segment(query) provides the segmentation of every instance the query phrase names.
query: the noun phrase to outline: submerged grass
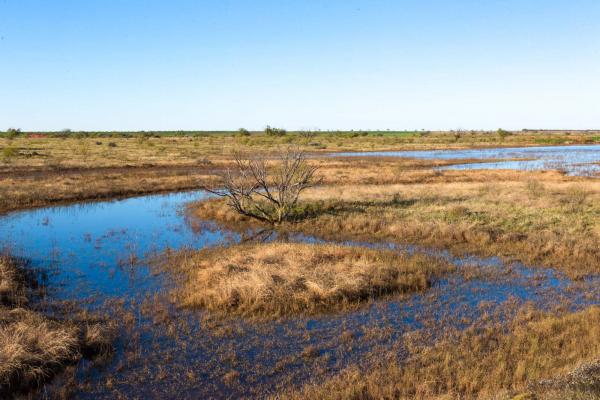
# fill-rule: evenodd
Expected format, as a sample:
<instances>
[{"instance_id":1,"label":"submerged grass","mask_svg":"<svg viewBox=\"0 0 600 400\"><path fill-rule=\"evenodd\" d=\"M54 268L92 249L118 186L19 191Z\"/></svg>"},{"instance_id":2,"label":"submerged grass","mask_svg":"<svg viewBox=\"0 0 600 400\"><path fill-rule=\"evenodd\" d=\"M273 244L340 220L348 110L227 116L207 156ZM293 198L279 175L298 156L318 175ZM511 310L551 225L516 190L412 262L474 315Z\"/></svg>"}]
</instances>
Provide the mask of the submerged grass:
<instances>
[{"instance_id":1,"label":"submerged grass","mask_svg":"<svg viewBox=\"0 0 600 400\"><path fill-rule=\"evenodd\" d=\"M26 392L37 387L68 365L77 362L84 356L88 357L110 352L113 335L111 327L98 322L86 321L63 321L49 318L29 308L28 279L22 265L8 256L0 256L0 397L8 398L21 392Z\"/></svg>"},{"instance_id":2,"label":"submerged grass","mask_svg":"<svg viewBox=\"0 0 600 400\"><path fill-rule=\"evenodd\" d=\"M517 398L521 399L598 398L600 394L600 383L596 361L600 356L600 308L595 306L580 312L557 316L530 311L522 313L507 327L499 323L488 326L470 328L463 332L455 332L433 345L420 345L417 339L413 345L407 339L409 355L405 361L383 362L365 373L356 368L351 368L325 382L308 385L300 390L281 394L278 399L506 399Z\"/></svg>"},{"instance_id":3,"label":"submerged grass","mask_svg":"<svg viewBox=\"0 0 600 400\"><path fill-rule=\"evenodd\" d=\"M435 258L422 255L407 256L391 252L332 245L288 243L270 243L266 244L245 244L222 248L211 248L176 258L175 267L186 272L186 280L183 288L178 294L178 301L185 306L196 307L223 314L274 318L296 314L308 314L345 309L365 301L386 295L413 292L427 288L434 277L450 270L451 266Z\"/></svg>"}]
</instances>

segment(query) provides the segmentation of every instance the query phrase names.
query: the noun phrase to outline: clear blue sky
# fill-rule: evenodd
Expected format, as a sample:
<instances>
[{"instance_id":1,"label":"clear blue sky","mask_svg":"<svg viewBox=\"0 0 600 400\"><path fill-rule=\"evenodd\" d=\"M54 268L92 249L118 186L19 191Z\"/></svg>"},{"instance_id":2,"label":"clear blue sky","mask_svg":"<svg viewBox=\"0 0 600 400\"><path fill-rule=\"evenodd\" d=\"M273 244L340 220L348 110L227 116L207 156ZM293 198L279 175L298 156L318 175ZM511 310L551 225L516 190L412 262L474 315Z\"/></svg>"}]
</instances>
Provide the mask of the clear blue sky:
<instances>
[{"instance_id":1,"label":"clear blue sky","mask_svg":"<svg viewBox=\"0 0 600 400\"><path fill-rule=\"evenodd\" d=\"M239 129L261 129L267 124L288 128L361 129L600 128L600 0L469 0L438 1L346 0L248 1L126 0L0 0L0 130L15 126L27 130Z\"/></svg>"}]
</instances>

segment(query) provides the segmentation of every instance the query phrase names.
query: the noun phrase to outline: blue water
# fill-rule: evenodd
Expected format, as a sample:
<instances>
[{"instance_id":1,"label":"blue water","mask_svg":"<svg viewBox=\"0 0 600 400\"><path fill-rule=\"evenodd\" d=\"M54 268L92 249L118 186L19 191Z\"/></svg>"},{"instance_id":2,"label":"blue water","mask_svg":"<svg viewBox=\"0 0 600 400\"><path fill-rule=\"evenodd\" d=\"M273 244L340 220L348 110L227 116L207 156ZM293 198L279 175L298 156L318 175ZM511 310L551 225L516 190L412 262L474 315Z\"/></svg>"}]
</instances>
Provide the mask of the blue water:
<instances>
[{"instance_id":1,"label":"blue water","mask_svg":"<svg viewBox=\"0 0 600 400\"><path fill-rule=\"evenodd\" d=\"M124 200L47 208L9 214L0 218L0 246L8 249L12 254L30 259L37 266L58 266L60 273L47 284L51 288L57 284L66 288L56 294L69 299L90 297L95 295L108 296L130 296L140 291L161 284L155 279L149 279L150 273L148 266L136 261L168 248L197 247L209 246L224 241L226 236L219 230L194 231L189 228L182 213L182 206L189 201L203 199L207 195L202 192L192 192L131 198ZM132 268L135 273L135 280L131 279Z\"/></svg>"},{"instance_id":2,"label":"blue water","mask_svg":"<svg viewBox=\"0 0 600 400\"><path fill-rule=\"evenodd\" d=\"M550 146L506 148L465 149L447 150L362 152L335 153L334 156L386 156L425 159L457 160L464 159L522 159L526 158L531 160L470 163L442 167L438 169L505 169L528 170L564 170L567 174L586 176L600 174L600 165L594 164L600 162L600 145L580 145L576 146Z\"/></svg>"},{"instance_id":3,"label":"blue water","mask_svg":"<svg viewBox=\"0 0 600 400\"><path fill-rule=\"evenodd\" d=\"M192 192L167 195L153 195L124 200L47 208L13 213L0 217L0 246L8 248L12 253L32 260L33 265L50 269L47 285L52 299L76 301L80 307L122 319L122 310L134 317L135 323L121 331L116 353L106 366L80 365L78 375L88 385L74 393L76 398L188 398L257 397L290 384L299 385L314 377L316 363L326 370L321 374L332 374L348 365L360 363L394 349L402 335L417 329L443 329L460 327L488 313L499 312L507 302L522 304L530 302L539 308L547 308L560 302L567 308L577 309L600 302L599 285L594 281L574 282L549 269L528 268L518 263L507 265L497 258L457 257L425 248L385 243L341 242L346 245L387 248L408 253L425 252L444 258L460 267L470 265L484 271L506 271L505 275L490 274L468 279L454 273L437 281L428 291L399 298L394 297L371 303L352 312L256 323L240 320L206 324L202 310L181 310L169 302L169 291L173 286L172 275L158 271L149 260L169 249L198 248L240 241L240 235L209 223L191 223L184 211L188 202L207 198L204 192ZM317 348L317 361L300 356L307 345ZM224 376L229 371L239 372L239 383L227 386ZM322 242L317 238L294 234L289 240L308 242ZM158 310L168 310L168 318L162 320L150 304L158 304ZM105 385L106 380L118 376L118 382L109 387ZM340 340L342 332L350 332L352 339ZM116 306L114 300L123 300L123 306ZM187 378L191 371L196 378Z\"/></svg>"}]
</instances>

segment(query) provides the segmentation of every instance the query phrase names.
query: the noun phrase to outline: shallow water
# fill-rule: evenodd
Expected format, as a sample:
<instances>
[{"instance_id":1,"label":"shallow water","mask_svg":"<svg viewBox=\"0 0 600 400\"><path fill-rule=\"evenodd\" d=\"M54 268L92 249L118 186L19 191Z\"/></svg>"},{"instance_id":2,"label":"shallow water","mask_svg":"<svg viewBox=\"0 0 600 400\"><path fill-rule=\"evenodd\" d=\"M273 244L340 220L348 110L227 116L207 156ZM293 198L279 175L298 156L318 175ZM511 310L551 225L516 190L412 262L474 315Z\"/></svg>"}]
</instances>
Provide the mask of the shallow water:
<instances>
[{"instance_id":1,"label":"shallow water","mask_svg":"<svg viewBox=\"0 0 600 400\"><path fill-rule=\"evenodd\" d=\"M335 156L388 156L425 159L441 159L445 160L466 159L528 159L520 161L510 161L469 163L442 167L438 169L505 169L528 170L543 170L558 169L566 171L569 175L577 175L588 176L600 173L600 165L594 164L600 162L600 145L579 145L575 146L549 146L506 148L468 149L446 150L414 151L351 152L345 153L336 153Z\"/></svg>"},{"instance_id":2,"label":"shallow water","mask_svg":"<svg viewBox=\"0 0 600 400\"><path fill-rule=\"evenodd\" d=\"M113 398L120 395L130 398L210 398L260 396L290 385L299 385L313 378L332 374L350 364L358 364L391 350L402 357L401 338L405 333L424 328L434 331L463 326L487 313L502 312L508 319L513 309L505 304L521 305L528 301L542 309L560 303L573 310L600 301L597 282L587 281L575 283L549 269L531 269L519 264L505 265L497 258L457 258L448 253L412 246L348 242L343 244L356 246L393 248L398 251L433 253L461 267L475 266L482 274L469 278L456 274L441 279L428 291L399 298L393 297L368 304L352 312L258 323L241 320L216 322L203 320L202 312L177 309L167 299L173 283L170 274L158 273L145 260L168 249L197 248L239 241L241 236L216 227L196 230L186 220L183 208L187 202L207 197L201 192L139 197L126 200L49 208L14 213L0 218L0 245L7 247L16 255L31 259L35 265L55 271L48 278L51 299L76 300L79 306L107 314L124 325L113 358L105 365L93 366L84 362L78 368L78 380L84 384L75 391L76 398ZM307 242L321 241L315 238L292 234L291 240Z\"/></svg>"}]
</instances>

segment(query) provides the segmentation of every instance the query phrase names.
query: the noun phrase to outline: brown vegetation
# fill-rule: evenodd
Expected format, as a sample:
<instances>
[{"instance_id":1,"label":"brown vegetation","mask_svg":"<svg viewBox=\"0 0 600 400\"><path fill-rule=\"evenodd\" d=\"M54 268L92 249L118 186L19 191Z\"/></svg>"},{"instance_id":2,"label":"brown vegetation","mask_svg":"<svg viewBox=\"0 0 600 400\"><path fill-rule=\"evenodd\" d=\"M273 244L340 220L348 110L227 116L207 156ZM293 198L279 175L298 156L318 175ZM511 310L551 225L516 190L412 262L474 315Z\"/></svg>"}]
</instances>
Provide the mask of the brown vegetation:
<instances>
[{"instance_id":1,"label":"brown vegetation","mask_svg":"<svg viewBox=\"0 0 600 400\"><path fill-rule=\"evenodd\" d=\"M76 133L61 135L57 137L25 134L12 137L0 134L0 153L6 148L14 149L14 156L6 159L0 157L0 163L13 166L52 167L110 167L156 165L190 165L206 158L212 159L230 155L234 149L252 152L261 151L271 151L279 146L296 145L309 152L410 150L427 149L497 147L548 145L591 144L600 142L599 131L560 132L539 131L516 132L503 138L495 132L472 131L459 133L451 132L353 132L310 132L310 135L289 132L283 136L259 134L240 136L237 132L221 133L193 133L186 135L155 135L141 132L129 135L106 133L103 137Z\"/></svg>"},{"instance_id":2,"label":"brown vegetation","mask_svg":"<svg viewBox=\"0 0 600 400\"><path fill-rule=\"evenodd\" d=\"M461 333L454 332L434 345L411 344L411 339L407 339L409 355L405 361L389 361L376 366L365 373L356 368L351 368L323 383L308 385L298 392L291 392L277 397L291 399L509 399L518 394L522 399L597 398L600 394L600 389L595 361L600 357L600 308L592 307L584 311L558 316L533 312L523 312L507 329L500 323L482 327L472 327Z\"/></svg>"},{"instance_id":3,"label":"brown vegetation","mask_svg":"<svg viewBox=\"0 0 600 400\"><path fill-rule=\"evenodd\" d=\"M28 281L25 271L13 260L5 256L0 256L0 396L7 397L15 393L29 390L38 386L59 371L66 365L76 362L84 356L96 355L110 350L112 339L112 330L106 325L90 321L81 321L77 323L48 318L28 307Z\"/></svg>"},{"instance_id":4,"label":"brown vegetation","mask_svg":"<svg viewBox=\"0 0 600 400\"><path fill-rule=\"evenodd\" d=\"M197 307L224 314L237 314L246 316L279 317L299 313L313 313L340 309L385 295L411 292L427 288L433 277L449 270L450 266L434 258L421 255L409 256L391 252L341 246L291 243L273 243L269 244L245 244L222 248L213 248L190 254L186 253L175 260L175 268L185 271L186 277L183 288L178 294L178 299L184 306Z\"/></svg>"},{"instance_id":5,"label":"brown vegetation","mask_svg":"<svg viewBox=\"0 0 600 400\"><path fill-rule=\"evenodd\" d=\"M203 183L207 184L215 177L211 175L214 169L218 169L220 165L200 165L196 166L162 167L108 168L85 168L63 169L56 170L16 169L9 174L0 174L0 214L15 210L80 201L110 199L153 193L198 189Z\"/></svg>"},{"instance_id":6,"label":"brown vegetation","mask_svg":"<svg viewBox=\"0 0 600 400\"><path fill-rule=\"evenodd\" d=\"M478 132L471 135L462 144L449 140L449 134L413 135L365 135L327 133L311 135L289 134L283 137L262 135L240 136L229 134L212 134L157 137L142 133L128 137L86 137L75 134L56 137L45 135L22 135L12 138L0 137L0 150L4 156L0 157L0 213L26 208L78 201L114 198L161 192L197 189L215 182L219 172L230 165L235 151L273 155L283 146L295 146L311 153L347 150L390 150L399 149L473 147L494 145L496 135ZM310 160L310 165L320 168L325 183L396 183L415 178L427 179L435 175L431 167L477 161L471 160L416 160L385 157L372 158L366 157L338 158L323 157ZM527 145L547 136L554 137L558 134L527 134L510 136L513 145ZM576 144L592 133L568 136L568 140ZM314 147L315 140L323 143Z\"/></svg>"},{"instance_id":7,"label":"brown vegetation","mask_svg":"<svg viewBox=\"0 0 600 400\"><path fill-rule=\"evenodd\" d=\"M519 259L528 264L560 268L575 277L585 274L599 272L600 256L597 250L600 244L600 223L597 216L600 212L600 180L567 177L555 172L474 171L445 171L436 175L404 174L405 183L399 184L360 185L352 184L323 186L306 192L299 206L305 214L305 219L281 228L332 239L383 240L404 243L413 243L449 249L458 254L470 253L488 256L496 255ZM200 218L212 218L229 222L244 222L244 219L231 214L218 202L212 201L197 205L194 212Z\"/></svg>"}]
</instances>

